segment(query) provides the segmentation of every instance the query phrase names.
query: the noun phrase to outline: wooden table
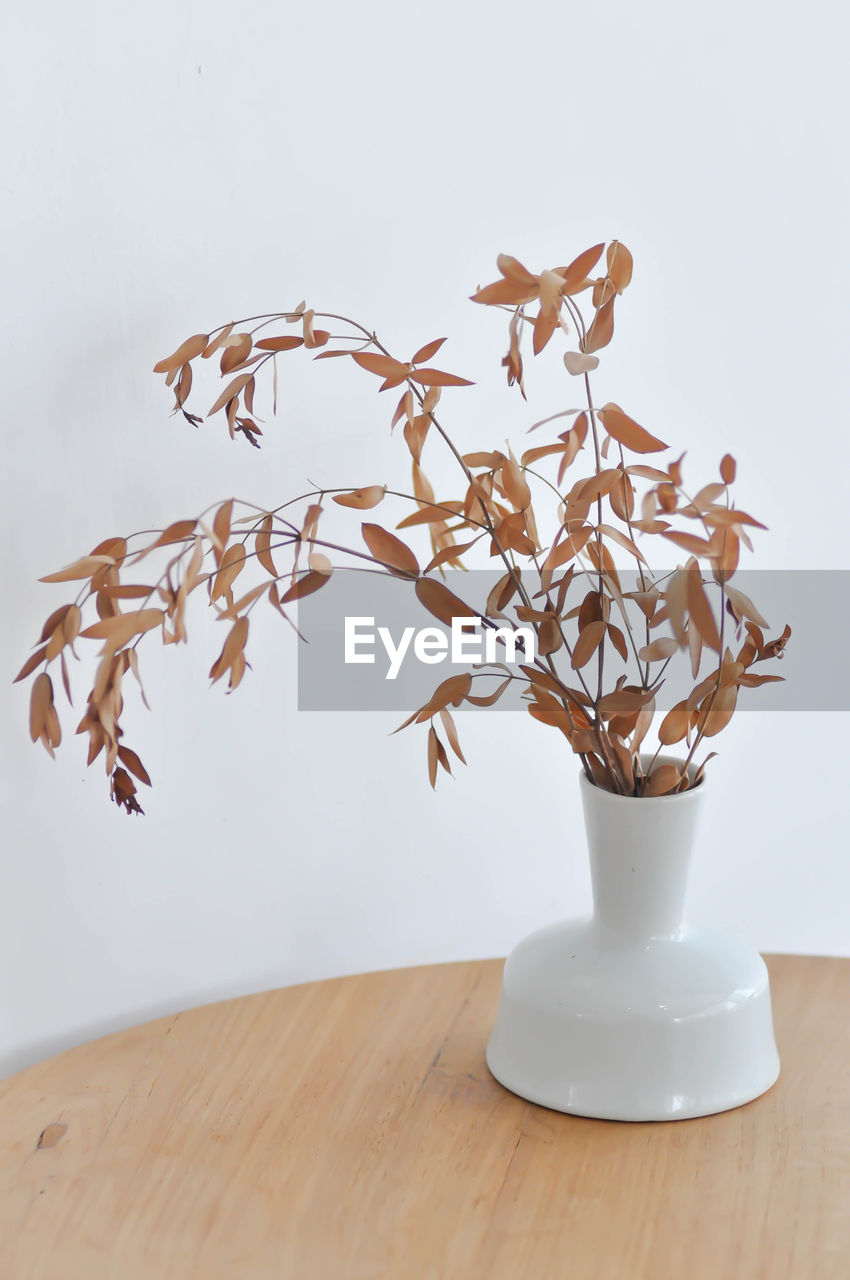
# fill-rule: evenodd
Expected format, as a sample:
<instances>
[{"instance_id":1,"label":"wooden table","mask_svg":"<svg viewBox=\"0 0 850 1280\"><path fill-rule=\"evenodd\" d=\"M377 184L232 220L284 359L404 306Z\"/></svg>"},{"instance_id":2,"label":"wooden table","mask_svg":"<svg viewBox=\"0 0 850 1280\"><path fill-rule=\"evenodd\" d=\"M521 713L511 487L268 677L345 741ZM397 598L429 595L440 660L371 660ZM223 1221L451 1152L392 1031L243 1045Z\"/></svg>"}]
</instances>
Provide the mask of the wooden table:
<instances>
[{"instance_id":1,"label":"wooden table","mask_svg":"<svg viewBox=\"0 0 850 1280\"><path fill-rule=\"evenodd\" d=\"M297 986L189 1010L73 1049L0 1083L0 1277L4 1280L484 1280L844 1280L850 1277L850 960L779 956L768 958L783 1071L778 1084L760 1100L720 1116L668 1123L625 1124L571 1117L526 1103L503 1089L488 1073L483 1052L499 996L502 961L449 964L375 973Z\"/></svg>"}]
</instances>

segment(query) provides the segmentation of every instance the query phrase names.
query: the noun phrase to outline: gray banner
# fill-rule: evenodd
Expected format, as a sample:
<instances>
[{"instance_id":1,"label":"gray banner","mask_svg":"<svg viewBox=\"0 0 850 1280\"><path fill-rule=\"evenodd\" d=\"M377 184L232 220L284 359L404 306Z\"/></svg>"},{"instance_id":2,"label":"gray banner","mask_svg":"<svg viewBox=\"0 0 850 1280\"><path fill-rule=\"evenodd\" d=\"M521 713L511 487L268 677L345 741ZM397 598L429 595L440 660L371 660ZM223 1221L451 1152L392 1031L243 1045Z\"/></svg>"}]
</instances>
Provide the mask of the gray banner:
<instances>
[{"instance_id":1,"label":"gray banner","mask_svg":"<svg viewBox=\"0 0 850 1280\"><path fill-rule=\"evenodd\" d=\"M430 614L416 598L413 582L378 573L338 569L325 587L299 602L298 624L306 643L298 643L298 703L301 710L382 710L408 713L425 703L441 680L468 671L474 676L472 693L485 696L507 675L503 669L472 665L494 658L515 673L526 658L494 634L487 652L486 632L497 627L532 627L515 616L516 597L505 609L506 621L493 620L491 628L480 626L460 637ZM753 673L782 676L784 681L741 690L739 709L815 711L850 710L850 571L742 570L735 574L732 585L747 595L770 626L762 628L766 641L779 636L787 622L793 633L782 658L758 662ZM626 661L606 640L604 692L611 692L619 675L629 683L640 683L634 650L647 642L644 617L634 600L624 602L634 638L633 648L617 604L612 605L610 620L623 632L628 648ZM456 596L483 613L488 595L503 573L449 571L442 582ZM677 651L665 669L656 704L663 710L687 695L694 683L688 651ZM564 646L551 655L560 677L579 690L583 686ZM570 587L565 609L576 609L596 579L578 574ZM747 635L727 613L723 641L736 656ZM520 697L525 685L518 679L497 704L500 709L525 709ZM596 693L597 661L595 655L580 672L591 691ZM719 626L720 588L710 583L705 590ZM636 573L620 570L622 592L640 590ZM579 634L576 618L562 623L566 640L572 649ZM699 677L707 676L716 664L716 653L704 649ZM669 622L663 622L649 633L651 640L672 636ZM660 660L649 669L653 680L661 671ZM534 608L545 609L545 600L537 599Z\"/></svg>"}]
</instances>

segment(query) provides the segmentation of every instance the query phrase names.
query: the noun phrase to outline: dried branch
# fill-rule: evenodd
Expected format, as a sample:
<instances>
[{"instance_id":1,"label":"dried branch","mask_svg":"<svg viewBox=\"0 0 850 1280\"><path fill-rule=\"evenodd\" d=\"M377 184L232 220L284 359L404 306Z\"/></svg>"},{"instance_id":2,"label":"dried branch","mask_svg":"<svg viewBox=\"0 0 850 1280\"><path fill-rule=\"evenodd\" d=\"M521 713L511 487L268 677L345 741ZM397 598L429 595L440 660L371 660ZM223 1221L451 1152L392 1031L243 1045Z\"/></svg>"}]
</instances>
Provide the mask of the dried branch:
<instances>
[{"instance_id":1,"label":"dried branch","mask_svg":"<svg viewBox=\"0 0 850 1280\"><path fill-rule=\"evenodd\" d=\"M633 261L626 247L615 241L586 250L566 266L533 273L507 254L496 259L501 278L475 291L473 301L508 313L507 383L526 397L522 348L529 330L534 357L559 335L567 375L583 379L584 407L559 410L534 423L532 430L569 418L569 428L516 459L509 445L463 455L435 411L444 389L468 388L470 380L433 364L446 339L426 341L409 359L399 358L361 322L305 306L244 318L189 337L155 367L175 394L174 410L197 428L205 418L186 407L197 393L196 372L215 356L223 384L206 417L224 416L231 438L241 435L255 448L262 434L255 402L271 371L271 408L277 412L279 362L306 350L316 360L342 358L380 381L379 391L400 390L389 427L400 426L412 464L412 489L376 484L332 489L315 486L270 510L231 498L165 528L102 541L89 554L41 580L77 584L75 600L53 611L17 679L31 678L30 733L52 756L62 737L50 671L58 667L69 704L71 693L67 656L78 659L76 646L99 644L93 682L77 732L89 737L88 764L103 754L112 799L128 812L140 812L136 784L151 785L139 756L122 741L123 679L129 670L140 683L138 651L156 633L164 644L187 643L186 601L201 588L216 618L229 626L209 677L236 689L249 668L246 652L251 627L263 600L297 632L289 606L323 588L341 566L408 581L421 604L443 623L470 617L491 631L532 629L537 650L517 666L452 676L404 724L426 724L428 776L434 786L440 769L451 774L450 753L465 764L451 707L495 705L512 683L520 682L532 717L561 731L594 783L622 795L658 795L683 790L702 779L695 751L730 722L741 689L781 678L752 672L756 665L782 656L791 629L768 641L756 606L730 583L753 529L764 527L730 501L737 466L729 453L720 462L719 477L690 496L683 486L681 458L661 468L641 460L668 447L615 403L596 408L590 379L614 333L614 305L632 278ZM658 719L655 699L673 660L690 663L692 690L657 723L659 749L685 741L688 754L679 766L641 765L640 750ZM444 583L445 568L468 568L480 543L505 570L485 604L457 596ZM438 500L421 464L429 437L447 448L458 470L459 496ZM319 535L327 498L358 521L356 545ZM670 573L650 570L646 541L688 553ZM373 510L392 498L409 509L393 530L356 514ZM638 590L623 591L613 553L626 552L637 566ZM428 532L431 554L426 566L399 533L420 526ZM594 455L591 473L572 478L588 438ZM637 666L637 683L615 671L631 655ZM472 693L484 674L500 680L488 694ZM576 299L589 291L593 314L587 322ZM551 480L538 466L556 458L558 475ZM731 628L742 642L736 655L728 645ZM164 557L158 572L146 567Z\"/></svg>"}]
</instances>

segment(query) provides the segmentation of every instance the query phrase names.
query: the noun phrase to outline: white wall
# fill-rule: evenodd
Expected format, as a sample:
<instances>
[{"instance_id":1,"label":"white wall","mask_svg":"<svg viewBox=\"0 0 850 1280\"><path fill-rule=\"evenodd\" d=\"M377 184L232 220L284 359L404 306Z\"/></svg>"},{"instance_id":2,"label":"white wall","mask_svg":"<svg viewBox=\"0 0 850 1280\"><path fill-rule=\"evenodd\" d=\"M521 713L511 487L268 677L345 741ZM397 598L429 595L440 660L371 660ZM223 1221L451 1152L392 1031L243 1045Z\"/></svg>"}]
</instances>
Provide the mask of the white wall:
<instances>
[{"instance_id":1,"label":"white wall","mask_svg":"<svg viewBox=\"0 0 850 1280\"><path fill-rule=\"evenodd\" d=\"M219 637L200 621L187 651L168 650L149 670L153 715L133 708L127 724L156 781L144 819L128 819L107 803L101 767L85 770L82 743L69 732L55 763L27 740L25 688L9 683L62 591L35 581L110 534L154 526L233 494L270 504L296 492L307 474L328 484L375 481L407 467L370 380L336 363L293 367L261 454L229 441L217 422L195 432L174 419L152 364L189 333L241 315L308 301L373 323L400 352L448 332L446 364L480 383L449 401L464 446L487 443L557 407L553 365L528 373L543 393L528 409L502 389L503 320L469 304L468 293L492 277L496 253L510 251L536 268L564 261L599 238L621 238L638 264L599 388L682 449L698 474L731 448L740 461L740 499L768 523L757 565L846 568L846 526L826 513L847 511L850 492L845 404L847 259L846 20L833 3L740 5L435 3L425 8L385 3L294 5L149 0L145 5L49 2L7 14L3 50L3 571L3 867L0 892L0 1072L155 1014L236 993L373 968L504 954L525 930L586 907L589 894L572 761L553 735L517 714L475 718L465 729L470 769L434 796L427 785L421 736L387 737L395 717L297 714L294 693L295 648L283 629L268 625L253 649L254 672L230 699L205 679ZM762 949L850 954L844 814L847 715L745 714L725 733L692 889L693 913L744 928Z\"/></svg>"}]
</instances>

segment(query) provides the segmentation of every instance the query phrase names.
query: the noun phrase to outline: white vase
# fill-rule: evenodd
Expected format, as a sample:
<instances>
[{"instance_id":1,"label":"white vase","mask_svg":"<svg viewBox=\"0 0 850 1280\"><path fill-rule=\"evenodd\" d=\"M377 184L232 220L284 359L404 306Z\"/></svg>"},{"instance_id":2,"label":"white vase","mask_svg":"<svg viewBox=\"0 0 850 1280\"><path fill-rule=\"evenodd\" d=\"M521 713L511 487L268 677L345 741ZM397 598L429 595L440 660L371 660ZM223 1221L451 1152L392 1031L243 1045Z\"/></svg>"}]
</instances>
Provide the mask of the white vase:
<instances>
[{"instance_id":1,"label":"white vase","mask_svg":"<svg viewBox=\"0 0 850 1280\"><path fill-rule=\"evenodd\" d=\"M637 1121L681 1119L720 1112L749 1102L770 1088L779 1075L767 969L758 952L739 941L686 927L683 920L684 898L697 821L710 781L675 796L637 798L615 795L593 785L582 774L580 782L590 856L594 909L591 918L563 922L538 930L518 944L506 961L497 1020L487 1047L488 1069L502 1085L525 1099L564 1112L607 1119Z\"/></svg>"}]
</instances>

